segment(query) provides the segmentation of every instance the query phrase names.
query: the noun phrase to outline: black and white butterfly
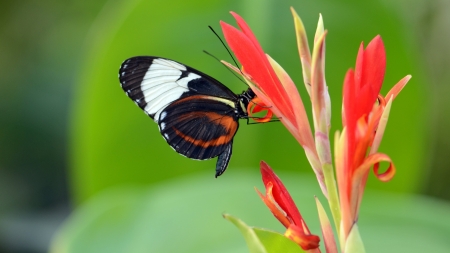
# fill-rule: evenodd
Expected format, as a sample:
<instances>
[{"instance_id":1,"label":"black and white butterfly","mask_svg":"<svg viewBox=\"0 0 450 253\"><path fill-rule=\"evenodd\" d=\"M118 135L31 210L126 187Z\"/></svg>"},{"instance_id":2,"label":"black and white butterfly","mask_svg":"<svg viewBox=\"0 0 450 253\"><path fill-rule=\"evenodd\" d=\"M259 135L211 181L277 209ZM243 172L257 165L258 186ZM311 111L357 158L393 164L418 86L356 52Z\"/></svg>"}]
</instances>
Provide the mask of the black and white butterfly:
<instances>
[{"instance_id":1,"label":"black and white butterfly","mask_svg":"<svg viewBox=\"0 0 450 253\"><path fill-rule=\"evenodd\" d=\"M215 177L220 176L227 168L232 152L233 139L239 126L238 119L248 119L247 106L256 96L250 88L238 96L217 80L197 70L175 61L159 57L147 56L137 56L124 61L119 71L119 77L122 88L131 99L148 115L158 124L160 132L169 145L178 153L192 159L204 160L218 156Z\"/></svg>"}]
</instances>

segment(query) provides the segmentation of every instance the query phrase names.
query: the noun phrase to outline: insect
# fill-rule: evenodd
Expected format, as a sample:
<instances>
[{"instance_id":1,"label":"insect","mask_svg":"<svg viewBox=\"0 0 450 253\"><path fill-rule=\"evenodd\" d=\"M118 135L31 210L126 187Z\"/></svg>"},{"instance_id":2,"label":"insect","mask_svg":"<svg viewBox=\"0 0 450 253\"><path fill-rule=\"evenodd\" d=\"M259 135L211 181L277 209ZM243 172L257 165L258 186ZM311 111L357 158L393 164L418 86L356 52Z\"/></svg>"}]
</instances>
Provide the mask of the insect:
<instances>
[{"instance_id":1,"label":"insect","mask_svg":"<svg viewBox=\"0 0 450 253\"><path fill-rule=\"evenodd\" d=\"M248 119L247 107L256 96L250 88L238 96L224 85L215 79L195 69L175 61L159 57L149 56L138 56L125 60L119 69L119 77L122 88L129 97L149 116L158 124L159 130L165 140L177 153L192 159L204 160L217 157L215 178L220 176L226 169L231 158L233 139L239 126L238 119Z\"/></svg>"}]
</instances>

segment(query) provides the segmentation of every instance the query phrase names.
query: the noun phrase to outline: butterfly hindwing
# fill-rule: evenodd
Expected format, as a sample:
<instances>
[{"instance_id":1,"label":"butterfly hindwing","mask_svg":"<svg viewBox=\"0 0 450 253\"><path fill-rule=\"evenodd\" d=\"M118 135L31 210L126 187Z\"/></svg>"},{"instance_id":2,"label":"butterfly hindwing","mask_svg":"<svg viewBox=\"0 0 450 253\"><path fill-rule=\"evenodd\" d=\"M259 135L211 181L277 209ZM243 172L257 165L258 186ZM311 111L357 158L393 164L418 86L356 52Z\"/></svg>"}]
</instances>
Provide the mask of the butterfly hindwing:
<instances>
[{"instance_id":1,"label":"butterfly hindwing","mask_svg":"<svg viewBox=\"0 0 450 253\"><path fill-rule=\"evenodd\" d=\"M238 128L238 119L232 108L223 102L215 100L215 97L198 95L184 98L174 102L166 108L160 116L159 123L160 132L169 144L179 153L193 159L203 160L218 156L225 151L232 140Z\"/></svg>"},{"instance_id":2,"label":"butterfly hindwing","mask_svg":"<svg viewBox=\"0 0 450 253\"><path fill-rule=\"evenodd\" d=\"M222 174L226 169L230 160L232 153L232 140L225 148L224 152L219 155L218 158L216 165L216 172L215 176L216 178Z\"/></svg>"}]
</instances>

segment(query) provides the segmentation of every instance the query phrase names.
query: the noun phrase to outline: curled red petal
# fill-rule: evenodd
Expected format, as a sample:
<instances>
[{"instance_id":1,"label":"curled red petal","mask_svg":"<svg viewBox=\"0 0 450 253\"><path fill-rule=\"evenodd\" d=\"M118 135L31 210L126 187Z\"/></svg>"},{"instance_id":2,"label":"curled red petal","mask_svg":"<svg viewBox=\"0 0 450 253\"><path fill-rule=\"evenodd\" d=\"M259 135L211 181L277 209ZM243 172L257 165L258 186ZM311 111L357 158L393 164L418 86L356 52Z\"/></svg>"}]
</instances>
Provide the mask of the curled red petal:
<instances>
[{"instance_id":1,"label":"curled red petal","mask_svg":"<svg viewBox=\"0 0 450 253\"><path fill-rule=\"evenodd\" d=\"M378 163L374 164L374 166L373 170L375 175L379 180L383 182L387 182L391 180L394 176L396 172L396 169L392 161L390 161L389 164L389 166L385 172L381 173L379 171L379 167L380 163Z\"/></svg>"},{"instance_id":2,"label":"curled red petal","mask_svg":"<svg viewBox=\"0 0 450 253\"><path fill-rule=\"evenodd\" d=\"M258 113L262 111L268 109L258 104L253 104L252 106L250 103L247 109L248 113L251 114L249 113L253 114Z\"/></svg>"},{"instance_id":3,"label":"curled red petal","mask_svg":"<svg viewBox=\"0 0 450 253\"><path fill-rule=\"evenodd\" d=\"M262 117L254 117L253 120L259 123L266 123L270 121L272 119L273 113L271 110L266 109L267 113Z\"/></svg>"},{"instance_id":4,"label":"curled red petal","mask_svg":"<svg viewBox=\"0 0 450 253\"><path fill-rule=\"evenodd\" d=\"M365 158L362 164L354 171L351 183L351 199L352 221L356 221L359 210L360 205L362 201L363 193L365 186L367 174L372 166L374 166L374 172L377 177L380 181L386 182L393 178L395 174L395 167L391 159L388 155L381 153L374 153ZM383 173L379 173L379 166L378 168L380 162L387 162L390 164L388 169Z\"/></svg>"},{"instance_id":5,"label":"curled red petal","mask_svg":"<svg viewBox=\"0 0 450 253\"><path fill-rule=\"evenodd\" d=\"M247 107L247 111L249 112L256 113L261 112L261 111L269 109L269 106L268 106L264 103L260 97L255 97L255 98L251 100Z\"/></svg>"},{"instance_id":6,"label":"curled red petal","mask_svg":"<svg viewBox=\"0 0 450 253\"><path fill-rule=\"evenodd\" d=\"M249 118L250 116L255 121L259 123L264 123L268 122L272 119L273 113L269 108L269 107L265 105L259 97L255 97L248 105L247 110ZM259 116L254 115L262 111L267 111L265 115L261 117Z\"/></svg>"}]
</instances>

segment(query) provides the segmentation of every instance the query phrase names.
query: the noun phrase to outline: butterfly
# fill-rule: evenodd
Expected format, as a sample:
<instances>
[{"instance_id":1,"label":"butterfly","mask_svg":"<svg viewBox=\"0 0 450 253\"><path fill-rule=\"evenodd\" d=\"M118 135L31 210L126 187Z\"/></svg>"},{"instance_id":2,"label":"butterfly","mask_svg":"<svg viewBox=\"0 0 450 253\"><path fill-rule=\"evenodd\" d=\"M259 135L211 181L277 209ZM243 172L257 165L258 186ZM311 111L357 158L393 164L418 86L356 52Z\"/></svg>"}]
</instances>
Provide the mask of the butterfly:
<instances>
[{"instance_id":1,"label":"butterfly","mask_svg":"<svg viewBox=\"0 0 450 253\"><path fill-rule=\"evenodd\" d=\"M204 73L178 62L164 58L152 56L136 56L123 61L119 71L119 78L122 88L130 99L157 123L162 136L173 149L180 154L192 159L203 160L217 157L215 177L220 176L226 169L231 159L233 139L239 127L238 119L248 119L247 106L257 96L250 88L241 94L237 95L220 82Z\"/></svg>"}]
</instances>

